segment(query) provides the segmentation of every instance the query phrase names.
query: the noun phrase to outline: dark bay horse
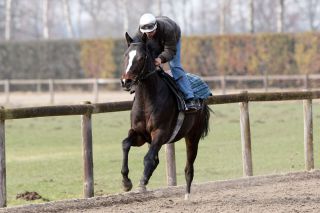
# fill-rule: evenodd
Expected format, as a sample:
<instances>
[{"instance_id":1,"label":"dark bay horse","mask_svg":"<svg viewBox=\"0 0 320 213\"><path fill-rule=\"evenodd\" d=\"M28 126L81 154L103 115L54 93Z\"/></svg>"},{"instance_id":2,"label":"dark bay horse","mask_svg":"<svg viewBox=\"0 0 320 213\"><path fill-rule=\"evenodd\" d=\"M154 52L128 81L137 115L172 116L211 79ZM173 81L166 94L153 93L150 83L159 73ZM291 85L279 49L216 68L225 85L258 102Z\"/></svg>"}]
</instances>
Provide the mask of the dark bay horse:
<instances>
[{"instance_id":1,"label":"dark bay horse","mask_svg":"<svg viewBox=\"0 0 320 213\"><path fill-rule=\"evenodd\" d=\"M124 56L124 61L125 71L121 77L122 87L128 91L135 90L135 96L131 112L131 128L128 133L128 137L124 139L122 143L123 153L123 162L121 171L123 178L123 186L125 191L130 191L132 188L132 183L128 176L129 172L128 163L128 156L131 146L141 146L147 142L150 148L144 158L144 171L140 183L140 190L145 190L149 180L153 172L159 163L158 153L162 146L168 142L172 135L176 125L179 112L177 107L177 103L175 97L159 74L154 64L154 56L150 43L144 35L141 41L134 41L126 32L126 38L128 46ZM209 130L209 124L210 110L207 104L203 103L202 108L196 112L185 114L182 126L179 131L170 142L175 142L185 137L187 156L187 160L185 168L186 188L186 199L189 197L190 189L194 174L194 169L193 165L197 155L198 146L199 140L207 135Z\"/></svg>"}]
</instances>

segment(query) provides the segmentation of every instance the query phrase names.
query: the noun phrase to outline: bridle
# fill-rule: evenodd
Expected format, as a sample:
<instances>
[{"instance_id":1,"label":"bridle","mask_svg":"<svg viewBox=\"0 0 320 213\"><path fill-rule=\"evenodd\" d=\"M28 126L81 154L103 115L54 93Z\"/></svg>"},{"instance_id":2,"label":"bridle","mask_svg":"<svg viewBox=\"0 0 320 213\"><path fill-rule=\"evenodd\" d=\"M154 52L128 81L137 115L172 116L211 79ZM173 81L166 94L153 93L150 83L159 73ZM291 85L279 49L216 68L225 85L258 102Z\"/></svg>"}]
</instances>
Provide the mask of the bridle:
<instances>
[{"instance_id":1,"label":"bridle","mask_svg":"<svg viewBox=\"0 0 320 213\"><path fill-rule=\"evenodd\" d=\"M150 72L149 73L147 68L146 70L148 59L148 51L147 46L148 45L144 44L145 45L145 49L146 55L144 58L144 62L143 66L141 70L143 70L133 79L132 83L132 87L134 85L138 85L143 81L150 77L152 75L156 73L157 72L157 68ZM139 44L143 42L133 42L135 43L131 43L134 44Z\"/></svg>"}]
</instances>

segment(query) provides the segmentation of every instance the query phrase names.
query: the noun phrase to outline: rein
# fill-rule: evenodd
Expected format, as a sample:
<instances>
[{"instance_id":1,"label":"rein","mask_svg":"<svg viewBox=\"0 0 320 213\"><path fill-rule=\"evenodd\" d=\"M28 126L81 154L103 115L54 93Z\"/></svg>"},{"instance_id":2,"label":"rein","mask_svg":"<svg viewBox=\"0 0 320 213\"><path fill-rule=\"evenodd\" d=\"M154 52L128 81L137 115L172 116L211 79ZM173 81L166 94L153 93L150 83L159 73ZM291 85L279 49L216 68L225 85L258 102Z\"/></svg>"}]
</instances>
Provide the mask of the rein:
<instances>
[{"instance_id":1,"label":"rein","mask_svg":"<svg viewBox=\"0 0 320 213\"><path fill-rule=\"evenodd\" d=\"M140 80L145 80L149 77L157 72L157 68L153 70L154 71L149 72L145 75L140 78Z\"/></svg>"},{"instance_id":2,"label":"rein","mask_svg":"<svg viewBox=\"0 0 320 213\"><path fill-rule=\"evenodd\" d=\"M133 81L132 86L137 85L138 85L143 81L150 77L152 75L156 73L157 71L158 73L157 69L154 69L153 71L146 73L148 74L143 75L143 71L139 76L138 74L137 78ZM135 91L136 90L132 89L130 90L130 94L134 93Z\"/></svg>"}]
</instances>

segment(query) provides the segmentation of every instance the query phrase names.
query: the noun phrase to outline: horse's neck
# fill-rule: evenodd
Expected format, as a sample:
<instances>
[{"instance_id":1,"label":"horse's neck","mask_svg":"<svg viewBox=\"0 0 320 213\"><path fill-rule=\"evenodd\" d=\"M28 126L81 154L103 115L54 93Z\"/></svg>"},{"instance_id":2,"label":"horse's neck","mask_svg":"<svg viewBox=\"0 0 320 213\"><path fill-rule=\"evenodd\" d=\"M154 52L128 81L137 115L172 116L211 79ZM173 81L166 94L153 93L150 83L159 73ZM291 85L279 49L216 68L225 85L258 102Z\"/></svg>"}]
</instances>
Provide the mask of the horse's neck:
<instances>
[{"instance_id":1,"label":"horse's neck","mask_svg":"<svg viewBox=\"0 0 320 213\"><path fill-rule=\"evenodd\" d=\"M165 95L167 87L166 86L164 81L162 81L162 80L158 74L159 73L154 73L142 82L141 82L136 91L136 95L140 96L140 99L138 100L142 100L145 103L151 103L155 102L164 95Z\"/></svg>"}]
</instances>

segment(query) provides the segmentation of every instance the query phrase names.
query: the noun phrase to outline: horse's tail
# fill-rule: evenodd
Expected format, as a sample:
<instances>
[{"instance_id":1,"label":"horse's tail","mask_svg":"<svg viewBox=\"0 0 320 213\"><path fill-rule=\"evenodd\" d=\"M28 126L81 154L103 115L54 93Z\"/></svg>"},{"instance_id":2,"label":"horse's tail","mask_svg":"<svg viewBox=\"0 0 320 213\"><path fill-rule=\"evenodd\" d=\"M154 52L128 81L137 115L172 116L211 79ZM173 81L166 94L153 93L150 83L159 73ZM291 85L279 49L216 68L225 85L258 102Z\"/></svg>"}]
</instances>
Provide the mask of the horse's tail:
<instances>
[{"instance_id":1,"label":"horse's tail","mask_svg":"<svg viewBox=\"0 0 320 213\"><path fill-rule=\"evenodd\" d=\"M201 137L202 139L207 136L209 131L210 131L209 123L210 117L210 112L213 112L206 103L205 105L204 103L204 107L202 108L201 115L201 122L200 126L202 130Z\"/></svg>"}]
</instances>

